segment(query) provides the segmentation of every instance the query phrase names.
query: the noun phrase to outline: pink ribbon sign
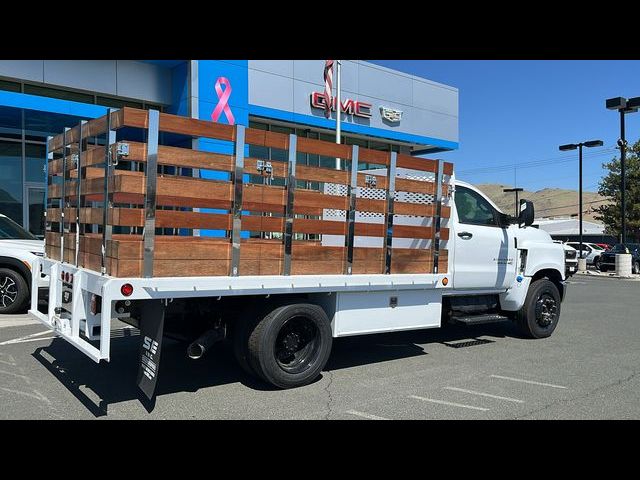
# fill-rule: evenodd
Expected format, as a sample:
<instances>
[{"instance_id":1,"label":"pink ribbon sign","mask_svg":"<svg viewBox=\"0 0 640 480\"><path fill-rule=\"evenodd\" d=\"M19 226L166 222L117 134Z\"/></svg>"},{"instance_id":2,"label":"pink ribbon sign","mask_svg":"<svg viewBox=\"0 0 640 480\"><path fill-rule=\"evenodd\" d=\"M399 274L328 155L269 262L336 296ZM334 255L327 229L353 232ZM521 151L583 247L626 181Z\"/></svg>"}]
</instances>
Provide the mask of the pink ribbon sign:
<instances>
[{"instance_id":1,"label":"pink ribbon sign","mask_svg":"<svg viewBox=\"0 0 640 480\"><path fill-rule=\"evenodd\" d=\"M219 77L216 82L214 87L218 98L218 103L211 115L211 117L214 122L218 122L220 115L224 112L229 125L234 125L235 120L231 110L228 104L232 89L229 80L225 77ZM224 91L222 88L224 86Z\"/></svg>"}]
</instances>

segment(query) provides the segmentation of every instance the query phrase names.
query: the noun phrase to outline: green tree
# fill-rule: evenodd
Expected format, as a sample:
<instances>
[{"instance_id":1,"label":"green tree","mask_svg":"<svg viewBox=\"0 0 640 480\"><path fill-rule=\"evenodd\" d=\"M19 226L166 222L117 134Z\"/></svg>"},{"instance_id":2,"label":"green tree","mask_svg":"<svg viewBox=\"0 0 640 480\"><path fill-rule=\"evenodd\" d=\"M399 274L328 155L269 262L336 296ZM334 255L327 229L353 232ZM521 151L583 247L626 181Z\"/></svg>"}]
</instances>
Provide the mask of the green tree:
<instances>
[{"instance_id":1,"label":"green tree","mask_svg":"<svg viewBox=\"0 0 640 480\"><path fill-rule=\"evenodd\" d=\"M598 191L600 195L611 199L612 203L601 205L594 209L597 214L594 219L601 221L605 224L607 232L619 238L621 231L621 220L620 216L621 208L621 175L620 170L621 166L620 157L615 157L609 162L605 162L602 167L609 171L600 181ZM626 169L626 219L627 241L638 241L640 237L640 140L627 149L625 165Z\"/></svg>"}]
</instances>

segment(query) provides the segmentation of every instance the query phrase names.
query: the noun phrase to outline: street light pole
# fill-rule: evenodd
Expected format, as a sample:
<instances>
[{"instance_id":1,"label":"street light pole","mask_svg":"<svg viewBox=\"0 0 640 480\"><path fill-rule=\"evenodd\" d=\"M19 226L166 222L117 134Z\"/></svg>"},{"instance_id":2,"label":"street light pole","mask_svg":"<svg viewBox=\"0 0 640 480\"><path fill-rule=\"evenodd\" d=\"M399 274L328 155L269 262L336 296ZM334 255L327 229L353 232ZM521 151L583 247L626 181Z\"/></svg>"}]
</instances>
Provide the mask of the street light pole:
<instances>
[{"instance_id":1,"label":"street light pole","mask_svg":"<svg viewBox=\"0 0 640 480\"><path fill-rule=\"evenodd\" d=\"M583 194L582 190L583 186L583 172L582 163L583 157L582 155L583 143L580 143L579 146L579 247L580 255L582 255L583 247Z\"/></svg>"},{"instance_id":2,"label":"street light pole","mask_svg":"<svg viewBox=\"0 0 640 480\"><path fill-rule=\"evenodd\" d=\"M626 245L626 191L626 152L627 144L625 136L625 114L630 113L637 112L640 105L640 97L636 97L628 99L624 97L614 97L606 100L606 108L612 110L618 110L620 117L620 138L617 143L620 149L621 161L621 180L620 184L621 188L621 243Z\"/></svg>"},{"instance_id":3,"label":"street light pole","mask_svg":"<svg viewBox=\"0 0 640 480\"><path fill-rule=\"evenodd\" d=\"M625 109L621 109L620 112L620 143L619 141L621 156L621 235L621 243L626 245L626 193L625 195L626 187L626 151L625 124Z\"/></svg>"},{"instance_id":4,"label":"street light pole","mask_svg":"<svg viewBox=\"0 0 640 480\"><path fill-rule=\"evenodd\" d=\"M515 216L518 217L519 215L519 192L523 191L523 188L522 188L516 187L518 188L503 189L503 193L504 191L506 193L515 192L515 198L516 202L515 207Z\"/></svg>"},{"instance_id":5,"label":"street light pole","mask_svg":"<svg viewBox=\"0 0 640 480\"><path fill-rule=\"evenodd\" d=\"M579 153L579 255L581 259L583 255L583 178L582 180L583 174L583 147L587 147L587 148L599 146L603 146L603 142L600 140L594 140L573 144L560 145L559 149L561 151L565 151L578 149Z\"/></svg>"}]
</instances>

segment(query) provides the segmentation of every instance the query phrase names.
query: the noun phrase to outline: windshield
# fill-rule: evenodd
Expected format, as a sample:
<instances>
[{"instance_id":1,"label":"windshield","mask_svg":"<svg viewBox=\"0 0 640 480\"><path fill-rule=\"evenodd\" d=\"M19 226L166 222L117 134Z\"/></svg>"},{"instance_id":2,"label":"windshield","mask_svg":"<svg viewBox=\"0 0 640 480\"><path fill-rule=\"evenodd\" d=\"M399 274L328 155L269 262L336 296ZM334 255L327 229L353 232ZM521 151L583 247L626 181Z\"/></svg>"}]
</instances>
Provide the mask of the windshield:
<instances>
[{"instance_id":1,"label":"windshield","mask_svg":"<svg viewBox=\"0 0 640 480\"><path fill-rule=\"evenodd\" d=\"M616 244L612 249L611 251L617 253L627 253L626 247L624 245L620 244Z\"/></svg>"},{"instance_id":2,"label":"windshield","mask_svg":"<svg viewBox=\"0 0 640 480\"><path fill-rule=\"evenodd\" d=\"M0 240L16 239L23 240L37 240L37 238L25 230L19 225L12 220L7 217L0 216Z\"/></svg>"}]
</instances>

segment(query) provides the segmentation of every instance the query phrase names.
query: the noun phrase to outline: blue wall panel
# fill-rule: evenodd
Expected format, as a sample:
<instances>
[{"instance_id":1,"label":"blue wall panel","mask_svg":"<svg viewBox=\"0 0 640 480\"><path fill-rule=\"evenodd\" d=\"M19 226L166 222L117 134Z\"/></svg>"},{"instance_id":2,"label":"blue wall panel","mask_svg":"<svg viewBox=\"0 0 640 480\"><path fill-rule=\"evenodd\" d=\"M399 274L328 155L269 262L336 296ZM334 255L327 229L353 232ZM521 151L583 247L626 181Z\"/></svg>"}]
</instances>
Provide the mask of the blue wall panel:
<instances>
[{"instance_id":1,"label":"blue wall panel","mask_svg":"<svg viewBox=\"0 0 640 480\"><path fill-rule=\"evenodd\" d=\"M216 83L223 77L227 79L231 87L231 93L228 100L228 105L233 116L234 123L247 126L249 120L248 97L248 60L242 60L230 61L198 60L198 101L199 119L212 121L212 114L219 102L219 98L215 88ZM198 140L199 150L217 153L234 154L234 146L232 142L203 138ZM229 173L206 170L200 170L200 178L223 180L229 180ZM200 230L201 236L209 236L220 237L226 235L224 230ZM230 124L229 120L223 111L218 119L219 123ZM227 210L209 209L201 209L202 212L215 213L227 213ZM242 238L248 238L250 232L242 232ZM226 91L225 86L221 86L223 96ZM248 155L248 148L245 146L245 155ZM248 175L243 178L248 182Z\"/></svg>"}]
</instances>

